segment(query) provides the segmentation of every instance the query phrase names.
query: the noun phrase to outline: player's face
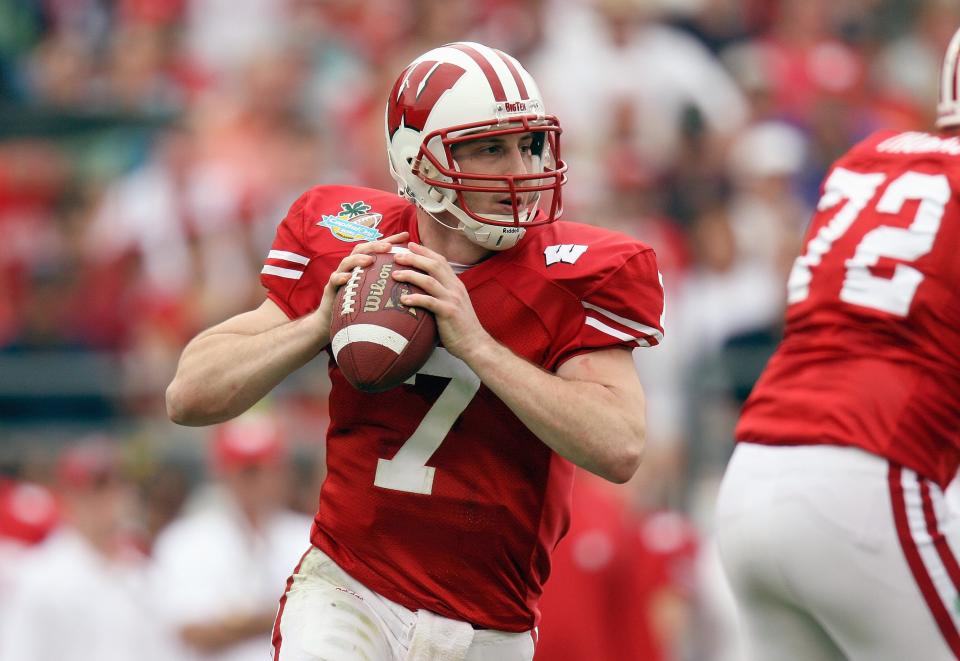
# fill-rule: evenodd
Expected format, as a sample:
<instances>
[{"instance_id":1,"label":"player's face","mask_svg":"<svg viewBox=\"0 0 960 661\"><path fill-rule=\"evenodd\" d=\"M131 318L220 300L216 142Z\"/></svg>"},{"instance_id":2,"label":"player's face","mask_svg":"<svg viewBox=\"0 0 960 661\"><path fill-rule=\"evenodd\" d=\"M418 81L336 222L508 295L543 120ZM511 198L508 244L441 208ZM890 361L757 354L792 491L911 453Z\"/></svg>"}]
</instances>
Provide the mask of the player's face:
<instances>
[{"instance_id":1,"label":"player's face","mask_svg":"<svg viewBox=\"0 0 960 661\"><path fill-rule=\"evenodd\" d=\"M454 145L451 151L460 171L499 175L526 174L532 171L534 137L529 132L491 137L483 137ZM478 213L512 215L513 209L510 194L464 192L465 199L471 210ZM473 185L497 186L506 188L507 183L465 179L462 182ZM529 202L532 193L518 195L518 202L522 206Z\"/></svg>"}]
</instances>

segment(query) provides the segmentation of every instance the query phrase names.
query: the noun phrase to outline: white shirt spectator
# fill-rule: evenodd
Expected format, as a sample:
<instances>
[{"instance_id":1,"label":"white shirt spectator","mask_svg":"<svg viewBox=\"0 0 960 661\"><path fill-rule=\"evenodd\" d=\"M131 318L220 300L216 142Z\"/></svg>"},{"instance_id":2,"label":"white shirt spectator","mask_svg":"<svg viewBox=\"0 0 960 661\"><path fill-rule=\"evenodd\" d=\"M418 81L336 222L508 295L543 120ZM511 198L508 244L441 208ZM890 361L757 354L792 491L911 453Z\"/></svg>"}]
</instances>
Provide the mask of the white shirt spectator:
<instances>
[{"instance_id":1,"label":"white shirt spectator","mask_svg":"<svg viewBox=\"0 0 960 661\"><path fill-rule=\"evenodd\" d=\"M178 649L173 659L177 661L262 661L269 656L271 637L269 633L244 640L218 652L201 654L180 640L180 628L196 623L223 621L264 612L275 613L287 579L309 545L310 517L281 509L264 521L259 530L254 530L227 495L215 491L201 506L173 523L159 535L154 549L153 590L162 619Z\"/></svg>"},{"instance_id":2,"label":"white shirt spectator","mask_svg":"<svg viewBox=\"0 0 960 661\"><path fill-rule=\"evenodd\" d=\"M160 661L169 657L162 649L162 639L155 615L149 611L144 597L145 575L141 558L131 555L122 559L109 559L97 551L80 535L67 527L55 533L20 562L19 574L0 624L0 661Z\"/></svg>"},{"instance_id":3,"label":"white shirt spectator","mask_svg":"<svg viewBox=\"0 0 960 661\"><path fill-rule=\"evenodd\" d=\"M601 140L616 102L629 101L636 110L637 148L647 163L655 167L667 167L678 151L682 112L692 105L700 111L709 130L719 134L729 134L737 130L747 119L746 101L731 77L709 51L692 37L674 28L651 21L629 29L628 42L619 47L613 43L601 13L579 3L558 2L548 13L547 40L530 67L540 82L550 112L561 117L572 153L576 154ZM578 165L578 179L582 187L591 187L595 182L583 180L583 165Z\"/></svg>"}]
</instances>

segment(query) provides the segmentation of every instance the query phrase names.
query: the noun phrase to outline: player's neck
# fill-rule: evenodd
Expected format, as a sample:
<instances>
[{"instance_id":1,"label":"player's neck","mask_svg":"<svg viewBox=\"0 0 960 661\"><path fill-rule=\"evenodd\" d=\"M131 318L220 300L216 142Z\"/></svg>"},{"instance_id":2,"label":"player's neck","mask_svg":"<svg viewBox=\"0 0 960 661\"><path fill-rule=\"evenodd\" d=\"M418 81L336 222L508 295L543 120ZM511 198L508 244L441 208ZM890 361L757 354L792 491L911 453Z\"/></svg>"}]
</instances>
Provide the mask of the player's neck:
<instances>
[{"instance_id":1,"label":"player's neck","mask_svg":"<svg viewBox=\"0 0 960 661\"><path fill-rule=\"evenodd\" d=\"M418 208L417 212L418 228L421 243L427 247L445 256L448 261L466 265L476 264L490 256L492 252L477 245L468 240L461 231L444 226ZM457 220L448 214L443 214L440 219L454 227L458 224Z\"/></svg>"}]
</instances>

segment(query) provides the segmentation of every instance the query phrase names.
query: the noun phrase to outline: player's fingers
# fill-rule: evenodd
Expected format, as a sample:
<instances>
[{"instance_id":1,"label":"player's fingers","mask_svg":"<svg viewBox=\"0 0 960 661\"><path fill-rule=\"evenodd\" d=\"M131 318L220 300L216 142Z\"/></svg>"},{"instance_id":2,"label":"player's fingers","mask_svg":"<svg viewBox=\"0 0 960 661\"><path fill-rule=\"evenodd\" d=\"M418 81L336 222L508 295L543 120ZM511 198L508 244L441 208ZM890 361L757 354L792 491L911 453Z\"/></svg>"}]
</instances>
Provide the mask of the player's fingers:
<instances>
[{"instance_id":1,"label":"player's fingers","mask_svg":"<svg viewBox=\"0 0 960 661\"><path fill-rule=\"evenodd\" d=\"M405 231L379 239L376 241L361 243L354 247L353 254L358 254L360 253L367 254L388 252L392 248L397 245L406 242L409 237L409 232Z\"/></svg>"},{"instance_id":2,"label":"player's fingers","mask_svg":"<svg viewBox=\"0 0 960 661\"><path fill-rule=\"evenodd\" d=\"M407 282L416 286L434 297L441 297L447 290L442 283L430 274L410 269L402 269L404 270L394 271L392 275L395 280L402 282Z\"/></svg>"},{"instance_id":3,"label":"player's fingers","mask_svg":"<svg viewBox=\"0 0 960 661\"><path fill-rule=\"evenodd\" d=\"M404 305L410 307L418 307L428 310L436 315L441 308L440 303L436 298L425 294L405 294L400 297L400 302Z\"/></svg>"},{"instance_id":4,"label":"player's fingers","mask_svg":"<svg viewBox=\"0 0 960 661\"><path fill-rule=\"evenodd\" d=\"M446 262L446 259L440 254L421 244L412 241L407 244L408 249L415 254L422 255L435 260Z\"/></svg>"},{"instance_id":5,"label":"player's fingers","mask_svg":"<svg viewBox=\"0 0 960 661\"><path fill-rule=\"evenodd\" d=\"M426 272L431 272L436 270L439 265L436 260L410 252L402 252L395 255L394 259L396 263L404 266L408 266Z\"/></svg>"},{"instance_id":6,"label":"player's fingers","mask_svg":"<svg viewBox=\"0 0 960 661\"><path fill-rule=\"evenodd\" d=\"M336 289L342 286L348 282L352 274L352 271L336 272L332 273L328 281L330 286L334 289Z\"/></svg>"},{"instance_id":7,"label":"player's fingers","mask_svg":"<svg viewBox=\"0 0 960 661\"><path fill-rule=\"evenodd\" d=\"M393 244L403 243L409 240L410 233L407 231L403 231L378 240L382 242L387 242Z\"/></svg>"},{"instance_id":8,"label":"player's fingers","mask_svg":"<svg viewBox=\"0 0 960 661\"><path fill-rule=\"evenodd\" d=\"M364 253L356 253L347 256L342 260L334 273L349 272L358 267L364 267L369 266L374 263L374 258L372 255Z\"/></svg>"},{"instance_id":9,"label":"player's fingers","mask_svg":"<svg viewBox=\"0 0 960 661\"><path fill-rule=\"evenodd\" d=\"M430 254L420 254L412 252L403 252L396 254L394 258L397 263L404 266L409 266L431 274L446 285L450 286L458 279L446 259L437 253L430 251Z\"/></svg>"}]
</instances>

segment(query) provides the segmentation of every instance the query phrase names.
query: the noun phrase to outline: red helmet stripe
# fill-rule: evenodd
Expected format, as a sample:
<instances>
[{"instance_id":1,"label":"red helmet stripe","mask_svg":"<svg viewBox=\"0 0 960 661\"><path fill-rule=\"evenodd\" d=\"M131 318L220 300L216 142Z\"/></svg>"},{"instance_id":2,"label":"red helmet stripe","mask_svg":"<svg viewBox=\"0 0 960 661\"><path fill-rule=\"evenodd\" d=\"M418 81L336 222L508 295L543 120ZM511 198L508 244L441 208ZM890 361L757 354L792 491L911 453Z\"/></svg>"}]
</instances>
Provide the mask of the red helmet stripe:
<instances>
[{"instance_id":1,"label":"red helmet stripe","mask_svg":"<svg viewBox=\"0 0 960 661\"><path fill-rule=\"evenodd\" d=\"M517 86L520 96L520 100L524 100L529 98L526 87L519 72L514 64L512 59L500 50L494 49L494 52L501 58L508 68Z\"/></svg>"},{"instance_id":2,"label":"red helmet stripe","mask_svg":"<svg viewBox=\"0 0 960 661\"><path fill-rule=\"evenodd\" d=\"M507 100L503 85L491 63L479 52L475 49L468 45L460 43L450 44L451 48L457 49L467 54L474 60L484 73L491 87L495 100L503 102Z\"/></svg>"}]
</instances>

